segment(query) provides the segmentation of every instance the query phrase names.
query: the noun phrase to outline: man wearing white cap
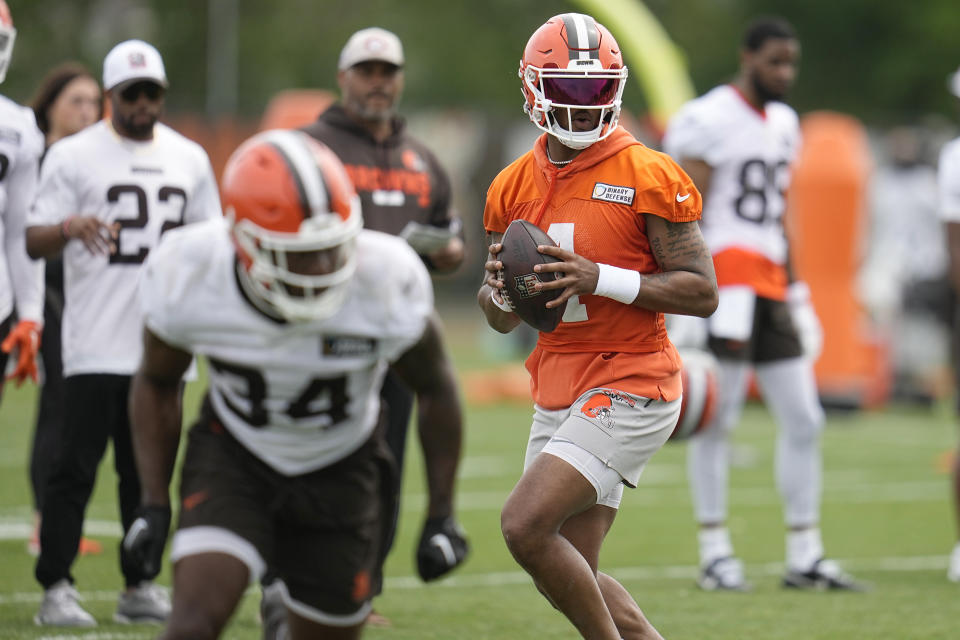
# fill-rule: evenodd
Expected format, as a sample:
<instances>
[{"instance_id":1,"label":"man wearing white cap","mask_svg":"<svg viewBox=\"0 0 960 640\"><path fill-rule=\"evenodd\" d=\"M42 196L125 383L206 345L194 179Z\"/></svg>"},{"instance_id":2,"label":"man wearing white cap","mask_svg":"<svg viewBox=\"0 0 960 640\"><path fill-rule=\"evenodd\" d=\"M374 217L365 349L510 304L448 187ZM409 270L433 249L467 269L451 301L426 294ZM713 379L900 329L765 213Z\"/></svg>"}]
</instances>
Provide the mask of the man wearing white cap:
<instances>
[{"instance_id":1,"label":"man wearing white cap","mask_svg":"<svg viewBox=\"0 0 960 640\"><path fill-rule=\"evenodd\" d=\"M141 488L133 455L127 405L130 380L141 359L143 323L136 295L141 265L168 229L221 215L216 184L207 154L201 147L159 122L168 83L161 55L152 45L136 39L117 44L104 60L103 84L111 105L111 117L51 146L42 167L36 201L27 218L27 251L34 258L63 254L65 306L62 333L65 416L63 454L54 465L44 493L40 535L41 551L34 574L46 592L34 622L58 626L95 626L96 620L78 604L70 569L77 553L85 511L108 440L113 442L122 525L126 532L138 516ZM121 622L163 621L171 610L168 595L151 582L160 567L145 567L124 548L119 555L126 588L120 594L114 619ZM169 524L170 512L155 515Z\"/></svg>"},{"instance_id":2,"label":"man wearing white cap","mask_svg":"<svg viewBox=\"0 0 960 640\"><path fill-rule=\"evenodd\" d=\"M377 26L356 31L348 40L339 55L337 79L342 98L303 130L328 146L340 157L361 199L365 227L406 238L432 272L451 272L460 266L465 255L460 221L451 207L451 182L432 151L406 131L404 120L397 115L397 106L404 84L404 54L400 39L393 33ZM467 542L453 515L452 496L431 496L417 554L419 575L425 580L435 579L459 565L467 554ZM391 372L386 376L380 398L386 407L387 441L397 463L398 490L413 399L411 391ZM422 442L428 477L455 474L460 454L460 440L445 442ZM450 542L456 553L445 556L440 548L428 544L438 536ZM397 524L397 514L393 514L386 549L390 549ZM450 385L457 385L448 371Z\"/></svg>"},{"instance_id":3,"label":"man wearing white cap","mask_svg":"<svg viewBox=\"0 0 960 640\"><path fill-rule=\"evenodd\" d=\"M939 194L941 218L945 224L949 251L951 280L955 291L960 293L960 137L946 144L941 152L938 171ZM953 491L958 540L951 554L947 576L950 581L960 582L960 448L954 456L953 467ZM960 305L957 306L954 318L954 357L958 380L960 380ZM960 101L960 68L948 77L948 90Z\"/></svg>"}]
</instances>

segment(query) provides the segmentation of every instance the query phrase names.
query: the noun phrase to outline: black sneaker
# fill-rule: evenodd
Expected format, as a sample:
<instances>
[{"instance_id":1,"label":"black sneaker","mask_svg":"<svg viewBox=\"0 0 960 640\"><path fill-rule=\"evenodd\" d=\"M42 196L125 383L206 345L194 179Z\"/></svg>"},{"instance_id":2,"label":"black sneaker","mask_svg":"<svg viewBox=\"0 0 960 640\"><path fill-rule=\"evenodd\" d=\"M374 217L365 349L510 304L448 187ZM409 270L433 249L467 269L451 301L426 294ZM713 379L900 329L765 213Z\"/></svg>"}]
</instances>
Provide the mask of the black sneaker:
<instances>
[{"instance_id":1,"label":"black sneaker","mask_svg":"<svg viewBox=\"0 0 960 640\"><path fill-rule=\"evenodd\" d=\"M856 580L850 575L843 571L834 561L821 558L815 562L809 570L805 572L790 570L786 573L783 579L783 587L807 590L818 590L822 591L833 590L853 591L860 592L870 590L867 585Z\"/></svg>"},{"instance_id":2,"label":"black sneaker","mask_svg":"<svg viewBox=\"0 0 960 640\"><path fill-rule=\"evenodd\" d=\"M731 556L725 556L714 560L702 569L701 573L697 580L698 586L702 589L708 591L723 590L744 592L749 591L753 588L745 579L743 565L739 558Z\"/></svg>"}]
</instances>

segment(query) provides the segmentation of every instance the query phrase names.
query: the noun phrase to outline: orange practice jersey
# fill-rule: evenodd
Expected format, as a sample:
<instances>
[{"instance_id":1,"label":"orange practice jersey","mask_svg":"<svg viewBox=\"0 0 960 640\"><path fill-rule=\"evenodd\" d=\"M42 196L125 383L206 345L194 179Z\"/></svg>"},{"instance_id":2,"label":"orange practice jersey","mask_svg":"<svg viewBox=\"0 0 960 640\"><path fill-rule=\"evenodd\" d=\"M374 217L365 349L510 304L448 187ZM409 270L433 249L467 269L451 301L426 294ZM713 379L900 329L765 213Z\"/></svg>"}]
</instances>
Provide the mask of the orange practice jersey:
<instances>
[{"instance_id":1,"label":"orange practice jersey","mask_svg":"<svg viewBox=\"0 0 960 640\"><path fill-rule=\"evenodd\" d=\"M503 233L511 221L524 218L546 231L559 245L597 263L604 263L646 274L659 272L646 232L645 212L673 222L691 222L700 219L701 197L691 180L670 157L645 147L621 127L608 138L589 146L568 165L558 168L546 158L546 133L538 139L533 149L504 169L489 187L483 221L487 231ZM539 333L538 344L527 360L534 402L547 409L569 407L583 391L596 387L611 387L641 396L674 400L681 394L680 359L665 332L663 314L591 294L569 299L561 322L552 333Z\"/></svg>"}]
</instances>

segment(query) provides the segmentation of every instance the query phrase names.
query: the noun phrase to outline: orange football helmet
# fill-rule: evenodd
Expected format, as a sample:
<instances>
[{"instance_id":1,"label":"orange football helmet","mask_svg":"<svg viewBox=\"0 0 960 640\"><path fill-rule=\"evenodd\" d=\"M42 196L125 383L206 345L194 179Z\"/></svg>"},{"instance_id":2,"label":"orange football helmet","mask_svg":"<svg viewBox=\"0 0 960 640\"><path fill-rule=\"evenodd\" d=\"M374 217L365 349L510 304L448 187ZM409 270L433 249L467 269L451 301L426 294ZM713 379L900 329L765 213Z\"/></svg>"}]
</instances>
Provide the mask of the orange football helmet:
<instances>
[{"instance_id":1,"label":"orange football helmet","mask_svg":"<svg viewBox=\"0 0 960 640\"><path fill-rule=\"evenodd\" d=\"M13 48L16 36L16 31L9 8L5 0L0 0L0 82L3 82L12 56Z\"/></svg>"},{"instance_id":2,"label":"orange football helmet","mask_svg":"<svg viewBox=\"0 0 960 640\"><path fill-rule=\"evenodd\" d=\"M715 358L709 352L697 349L680 349L683 365L681 373L683 389L681 409L677 424L670 437L670 441L678 441L690 438L710 428L716 410L718 395L717 384L718 366Z\"/></svg>"},{"instance_id":3,"label":"orange football helmet","mask_svg":"<svg viewBox=\"0 0 960 640\"><path fill-rule=\"evenodd\" d=\"M567 13L552 17L531 36L527 43L520 64L521 89L525 99L524 110L537 127L554 136L565 146L580 150L610 135L618 125L622 99L627 73L618 44L609 31L590 16L576 13ZM556 119L556 109L567 109L568 123L573 121L573 111L584 110L600 110L600 119L596 129L584 132L576 132L561 126Z\"/></svg>"},{"instance_id":4,"label":"orange football helmet","mask_svg":"<svg viewBox=\"0 0 960 640\"><path fill-rule=\"evenodd\" d=\"M224 207L240 262L241 283L253 302L266 312L293 321L319 320L333 315L343 304L356 265L355 241L363 225L359 199L342 163L331 150L305 133L287 130L271 130L257 135L246 141L232 154L225 168L221 187Z\"/></svg>"}]
</instances>

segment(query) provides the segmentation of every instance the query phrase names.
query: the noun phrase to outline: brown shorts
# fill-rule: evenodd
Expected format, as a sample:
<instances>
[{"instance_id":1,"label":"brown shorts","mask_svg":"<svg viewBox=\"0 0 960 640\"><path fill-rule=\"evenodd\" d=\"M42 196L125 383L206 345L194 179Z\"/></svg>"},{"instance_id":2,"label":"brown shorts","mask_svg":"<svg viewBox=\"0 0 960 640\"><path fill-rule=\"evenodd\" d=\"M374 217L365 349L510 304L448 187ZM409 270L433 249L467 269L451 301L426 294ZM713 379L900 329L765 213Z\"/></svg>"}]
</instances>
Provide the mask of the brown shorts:
<instances>
[{"instance_id":1,"label":"brown shorts","mask_svg":"<svg viewBox=\"0 0 960 640\"><path fill-rule=\"evenodd\" d=\"M710 335L708 345L713 354L719 359L733 360L754 363L762 363L798 357L803 354L802 346L788 306L786 302L760 297L756 297L752 330L749 339L745 341L736 340Z\"/></svg>"},{"instance_id":2,"label":"brown shorts","mask_svg":"<svg viewBox=\"0 0 960 640\"><path fill-rule=\"evenodd\" d=\"M331 466L299 476L286 476L273 469L240 444L206 408L190 431L180 487L181 506L172 555L174 560L197 553L221 551L238 557L251 568L251 580L261 578L266 567L283 580L299 614L332 624L347 624L365 608L376 591L383 544L384 526L393 510L392 491L387 490L392 479L392 461L384 445L380 430L355 452Z\"/></svg>"}]
</instances>

